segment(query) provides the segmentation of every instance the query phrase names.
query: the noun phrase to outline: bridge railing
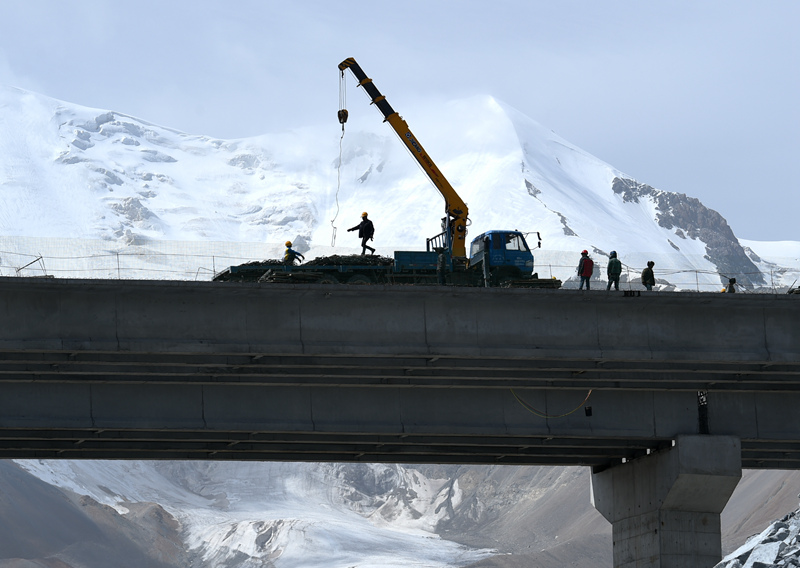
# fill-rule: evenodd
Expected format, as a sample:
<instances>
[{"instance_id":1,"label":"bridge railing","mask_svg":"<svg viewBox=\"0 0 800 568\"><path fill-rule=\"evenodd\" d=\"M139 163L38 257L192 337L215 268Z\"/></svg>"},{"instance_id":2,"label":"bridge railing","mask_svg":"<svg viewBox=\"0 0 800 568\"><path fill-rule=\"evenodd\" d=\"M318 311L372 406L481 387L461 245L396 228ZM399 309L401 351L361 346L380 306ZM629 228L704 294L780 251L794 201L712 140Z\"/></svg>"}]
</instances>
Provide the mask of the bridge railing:
<instances>
[{"instance_id":1,"label":"bridge railing","mask_svg":"<svg viewBox=\"0 0 800 568\"><path fill-rule=\"evenodd\" d=\"M267 259L282 258L284 249L283 243L225 242L207 241L138 241L128 242L94 239L71 239L36 237L0 237L0 276L143 280L211 280L216 273L230 266ZM756 287L739 287L738 291L754 293L783 293L792 285L800 285L800 258L771 259L772 264L760 272L720 272L706 268L710 264L702 258L693 259L684 255L649 255L645 253L632 253L623 258L623 270L620 284L623 289L641 289L640 274L648 259L654 259L657 290L719 292L730 277L741 283L760 277L764 283ZM558 251L538 249L535 253L535 270L541 278L560 278L567 289L579 286L576 275L577 257L575 251ZM359 254L360 248L333 247L315 247L303 252L308 259L335 254ZM596 258L592 289L605 289L606 258ZM385 247L384 255L391 256L394 247Z\"/></svg>"},{"instance_id":2,"label":"bridge railing","mask_svg":"<svg viewBox=\"0 0 800 568\"><path fill-rule=\"evenodd\" d=\"M32 237L0 237L0 276L17 276L92 279L211 280L215 273L229 266L270 258L277 258L283 255L283 248L280 244L185 241L151 241L124 243L94 239L67 239Z\"/></svg>"}]
</instances>

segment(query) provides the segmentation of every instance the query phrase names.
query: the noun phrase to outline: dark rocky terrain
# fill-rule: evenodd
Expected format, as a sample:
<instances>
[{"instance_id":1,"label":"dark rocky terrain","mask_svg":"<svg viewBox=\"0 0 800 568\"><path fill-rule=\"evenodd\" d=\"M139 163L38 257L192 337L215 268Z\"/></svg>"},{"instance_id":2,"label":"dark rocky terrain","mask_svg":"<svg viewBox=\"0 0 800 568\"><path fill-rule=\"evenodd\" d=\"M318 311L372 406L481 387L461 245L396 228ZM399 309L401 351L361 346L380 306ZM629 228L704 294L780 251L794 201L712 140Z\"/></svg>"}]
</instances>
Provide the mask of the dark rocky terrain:
<instances>
[{"instance_id":1,"label":"dark rocky terrain","mask_svg":"<svg viewBox=\"0 0 800 568\"><path fill-rule=\"evenodd\" d=\"M90 498L54 487L25 472L9 460L0 460L0 568L98 568L112 565L118 568L169 568L189 565L189 558L180 536L180 527L173 517L156 503L130 503L130 513L124 516Z\"/></svg>"}]
</instances>

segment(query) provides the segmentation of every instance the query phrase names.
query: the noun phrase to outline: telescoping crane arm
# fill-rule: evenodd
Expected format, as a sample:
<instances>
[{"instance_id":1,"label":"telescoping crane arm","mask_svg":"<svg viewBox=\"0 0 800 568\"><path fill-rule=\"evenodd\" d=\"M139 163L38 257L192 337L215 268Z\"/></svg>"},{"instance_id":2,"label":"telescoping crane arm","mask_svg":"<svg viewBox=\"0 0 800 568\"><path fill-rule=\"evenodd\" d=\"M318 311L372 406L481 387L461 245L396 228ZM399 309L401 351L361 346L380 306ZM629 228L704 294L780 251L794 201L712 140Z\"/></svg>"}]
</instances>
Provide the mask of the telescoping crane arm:
<instances>
[{"instance_id":1,"label":"telescoping crane arm","mask_svg":"<svg viewBox=\"0 0 800 568\"><path fill-rule=\"evenodd\" d=\"M408 125L392 107L363 71L354 58L348 58L340 63L338 67L342 74L349 68L358 82L358 86L363 87L373 104L377 107L425 172L431 181L445 199L446 219L447 226L446 231L450 232L452 240L451 251L452 257L466 258L466 239L468 215L468 208L410 130Z\"/></svg>"}]
</instances>

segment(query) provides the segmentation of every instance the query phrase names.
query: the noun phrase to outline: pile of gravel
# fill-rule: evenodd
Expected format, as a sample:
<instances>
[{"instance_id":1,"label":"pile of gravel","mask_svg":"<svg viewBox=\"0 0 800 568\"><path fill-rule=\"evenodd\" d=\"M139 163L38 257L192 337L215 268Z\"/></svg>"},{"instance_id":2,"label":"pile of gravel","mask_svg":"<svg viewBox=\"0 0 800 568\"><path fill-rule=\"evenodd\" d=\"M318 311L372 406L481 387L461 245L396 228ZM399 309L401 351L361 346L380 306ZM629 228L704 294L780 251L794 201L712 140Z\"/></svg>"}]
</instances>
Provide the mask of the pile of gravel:
<instances>
[{"instance_id":1,"label":"pile of gravel","mask_svg":"<svg viewBox=\"0 0 800 568\"><path fill-rule=\"evenodd\" d=\"M394 264L394 258L372 255L332 255L334 256L319 257L303 263L302 266L319 266L342 265L377 266L390 266Z\"/></svg>"},{"instance_id":2,"label":"pile of gravel","mask_svg":"<svg viewBox=\"0 0 800 568\"><path fill-rule=\"evenodd\" d=\"M800 568L800 508L798 510L773 523L761 533L752 537L742 546L724 558L722 562L718 563L714 568Z\"/></svg>"},{"instance_id":3,"label":"pile of gravel","mask_svg":"<svg viewBox=\"0 0 800 568\"><path fill-rule=\"evenodd\" d=\"M283 265L284 263L282 259L266 259L266 260L246 262L239 266L252 266L273 265Z\"/></svg>"}]
</instances>

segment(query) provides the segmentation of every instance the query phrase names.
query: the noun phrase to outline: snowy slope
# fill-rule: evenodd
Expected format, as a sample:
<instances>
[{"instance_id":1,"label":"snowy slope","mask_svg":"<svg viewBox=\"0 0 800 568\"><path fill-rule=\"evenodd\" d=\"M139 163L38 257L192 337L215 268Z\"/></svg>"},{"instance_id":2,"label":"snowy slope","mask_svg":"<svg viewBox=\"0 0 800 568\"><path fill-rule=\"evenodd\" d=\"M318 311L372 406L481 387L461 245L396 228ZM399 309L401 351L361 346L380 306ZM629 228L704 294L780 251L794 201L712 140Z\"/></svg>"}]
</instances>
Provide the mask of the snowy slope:
<instances>
[{"instance_id":1,"label":"snowy slope","mask_svg":"<svg viewBox=\"0 0 800 568\"><path fill-rule=\"evenodd\" d=\"M116 112L83 107L9 87L0 87L0 232L1 236L95 239L121 247L156 241L260 243L275 257L288 238L309 258L338 251L352 252L358 240L344 230L358 223L361 211L368 211L377 228L375 244L383 255L395 250L423 248L426 238L438 233L445 203L389 128L362 99L351 102L351 119L342 139L338 124L237 140L221 140L189 135ZM747 255L722 217L685 195L661 191L639 183L490 96L478 96L437 107L414 109L416 117L407 117L411 127L470 208L472 238L489 228L541 232L544 248L536 253L537 265L566 280L581 249L588 248L603 265L603 255L614 249L634 275L649 259L655 260L659 276L669 280L671 275L693 270L692 285L699 279L718 285L721 273L751 275L738 278L744 284L771 285ZM794 263L786 276L787 280L800 268ZM778 253L779 258L796 258L796 254ZM772 247L792 249L796 242Z\"/></svg>"},{"instance_id":2,"label":"snowy slope","mask_svg":"<svg viewBox=\"0 0 800 568\"><path fill-rule=\"evenodd\" d=\"M317 216L305 182L305 170L313 170L294 145L306 147L292 135L271 137L272 147L282 149L280 158L258 141L219 141L200 136L191 136L117 113L79 107L15 89L3 88L0 92L4 136L0 140L3 205L0 221L4 233L12 235L102 238L111 239L134 235L160 239L258 241L270 236L265 227L275 224L285 231L305 231ZM280 170L276 166L276 159L282 160Z\"/></svg>"},{"instance_id":3,"label":"snowy slope","mask_svg":"<svg viewBox=\"0 0 800 568\"><path fill-rule=\"evenodd\" d=\"M762 241L740 240L745 251L753 262L764 275L768 283L774 283L778 286L800 286L800 242L794 241L788 241L768 242Z\"/></svg>"}]
</instances>

